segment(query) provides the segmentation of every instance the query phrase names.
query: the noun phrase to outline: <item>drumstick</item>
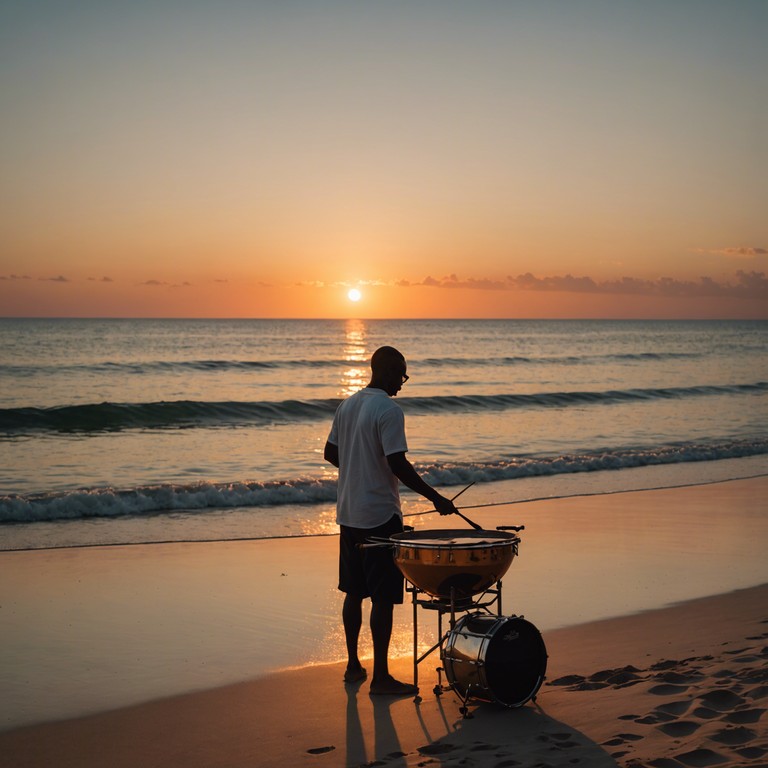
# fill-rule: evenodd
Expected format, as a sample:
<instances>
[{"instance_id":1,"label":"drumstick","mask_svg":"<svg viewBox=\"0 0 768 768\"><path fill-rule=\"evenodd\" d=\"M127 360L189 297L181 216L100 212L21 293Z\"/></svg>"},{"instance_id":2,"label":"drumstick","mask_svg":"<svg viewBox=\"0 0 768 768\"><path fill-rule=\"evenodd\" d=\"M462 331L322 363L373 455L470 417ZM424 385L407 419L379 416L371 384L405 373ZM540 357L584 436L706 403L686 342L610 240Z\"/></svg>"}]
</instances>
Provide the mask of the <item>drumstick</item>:
<instances>
[{"instance_id":1,"label":"drumstick","mask_svg":"<svg viewBox=\"0 0 768 768\"><path fill-rule=\"evenodd\" d=\"M457 510L456 514L477 530L482 530L482 526L474 522ZM473 481L453 497L451 499L452 502L473 485L476 483Z\"/></svg>"},{"instance_id":2,"label":"drumstick","mask_svg":"<svg viewBox=\"0 0 768 768\"><path fill-rule=\"evenodd\" d=\"M472 482L460 491L453 497L450 499L452 502L467 490L473 485L474 485L476 481L472 481Z\"/></svg>"},{"instance_id":3,"label":"drumstick","mask_svg":"<svg viewBox=\"0 0 768 768\"><path fill-rule=\"evenodd\" d=\"M474 522L457 510L456 514L477 530L483 530L481 525Z\"/></svg>"}]
</instances>

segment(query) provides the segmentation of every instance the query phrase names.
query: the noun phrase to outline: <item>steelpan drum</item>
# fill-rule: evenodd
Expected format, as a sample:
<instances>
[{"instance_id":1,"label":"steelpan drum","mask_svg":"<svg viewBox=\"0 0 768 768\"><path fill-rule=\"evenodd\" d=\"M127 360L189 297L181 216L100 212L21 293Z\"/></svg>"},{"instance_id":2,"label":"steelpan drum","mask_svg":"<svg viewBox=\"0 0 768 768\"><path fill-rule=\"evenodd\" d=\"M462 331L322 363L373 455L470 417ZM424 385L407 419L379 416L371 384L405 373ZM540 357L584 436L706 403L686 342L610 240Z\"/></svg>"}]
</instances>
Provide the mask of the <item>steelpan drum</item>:
<instances>
[{"instance_id":1,"label":"steelpan drum","mask_svg":"<svg viewBox=\"0 0 768 768\"><path fill-rule=\"evenodd\" d=\"M463 615L449 634L442 655L443 665L448 681L464 700L472 698L509 707L520 707L536 695L544 680L547 663L546 647L539 631L534 625L520 617L506 617L487 614L475 613Z\"/></svg>"},{"instance_id":2,"label":"steelpan drum","mask_svg":"<svg viewBox=\"0 0 768 768\"><path fill-rule=\"evenodd\" d=\"M491 530L446 529L410 531L394 534L389 539L394 545L393 551L395 562L405 577L418 588L434 597L449 600L453 589L455 600L461 600L482 593L503 577L516 554L520 539L510 532Z\"/></svg>"}]
</instances>

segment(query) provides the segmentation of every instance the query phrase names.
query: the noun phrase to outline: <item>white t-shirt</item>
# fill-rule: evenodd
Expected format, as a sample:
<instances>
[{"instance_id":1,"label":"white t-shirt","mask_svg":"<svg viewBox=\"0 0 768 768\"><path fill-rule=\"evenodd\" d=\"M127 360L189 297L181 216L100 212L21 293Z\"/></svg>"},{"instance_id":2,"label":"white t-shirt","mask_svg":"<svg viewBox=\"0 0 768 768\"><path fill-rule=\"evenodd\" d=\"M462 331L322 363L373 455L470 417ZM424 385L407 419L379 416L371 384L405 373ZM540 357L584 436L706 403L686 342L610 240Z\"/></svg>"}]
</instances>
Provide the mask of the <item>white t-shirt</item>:
<instances>
[{"instance_id":1,"label":"white t-shirt","mask_svg":"<svg viewBox=\"0 0 768 768\"><path fill-rule=\"evenodd\" d=\"M399 405L392 400L384 390L368 387L357 392L341 403L335 414L328 441L339 448L339 468L337 514L336 522L341 525L359 528L372 528L387 523L395 513L401 516L398 479L389 467L386 457L391 454L408 451L404 426L404 415Z\"/></svg>"}]
</instances>

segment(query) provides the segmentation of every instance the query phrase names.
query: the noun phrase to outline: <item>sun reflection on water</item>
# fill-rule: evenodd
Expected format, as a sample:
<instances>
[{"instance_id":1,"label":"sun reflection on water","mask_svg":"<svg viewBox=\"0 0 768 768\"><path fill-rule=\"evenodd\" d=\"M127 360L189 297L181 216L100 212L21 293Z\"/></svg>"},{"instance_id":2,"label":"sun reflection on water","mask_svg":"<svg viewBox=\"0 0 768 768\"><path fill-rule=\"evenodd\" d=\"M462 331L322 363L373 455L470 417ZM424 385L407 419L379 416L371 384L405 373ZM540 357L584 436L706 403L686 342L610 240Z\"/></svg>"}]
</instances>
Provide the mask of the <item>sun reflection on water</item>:
<instances>
[{"instance_id":1,"label":"sun reflection on water","mask_svg":"<svg viewBox=\"0 0 768 768\"><path fill-rule=\"evenodd\" d=\"M343 371L341 379L339 393L343 397L347 397L365 386L369 378L367 366L369 355L367 347L367 329L364 321L357 319L348 319L345 325L345 334L343 352L344 361L351 365Z\"/></svg>"},{"instance_id":2,"label":"sun reflection on water","mask_svg":"<svg viewBox=\"0 0 768 768\"><path fill-rule=\"evenodd\" d=\"M300 525L301 535L309 535L313 536L338 534L339 528L336 522L336 513L335 504L309 519L304 519L300 521Z\"/></svg>"}]
</instances>

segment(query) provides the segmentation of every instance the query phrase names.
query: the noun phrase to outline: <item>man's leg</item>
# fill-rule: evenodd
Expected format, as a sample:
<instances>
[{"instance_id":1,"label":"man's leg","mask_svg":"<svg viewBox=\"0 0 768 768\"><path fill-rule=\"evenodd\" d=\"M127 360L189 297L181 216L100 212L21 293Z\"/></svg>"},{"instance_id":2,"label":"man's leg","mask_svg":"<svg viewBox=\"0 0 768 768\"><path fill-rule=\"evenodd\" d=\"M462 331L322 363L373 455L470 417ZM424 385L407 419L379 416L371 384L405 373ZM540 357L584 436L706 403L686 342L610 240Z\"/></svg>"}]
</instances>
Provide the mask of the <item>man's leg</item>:
<instances>
[{"instance_id":1,"label":"man's leg","mask_svg":"<svg viewBox=\"0 0 768 768\"><path fill-rule=\"evenodd\" d=\"M371 681L370 692L374 694L397 695L415 695L419 689L410 684L400 682L391 676L388 669L388 653L393 625L393 604L385 602L375 602L371 607L370 626L373 641L374 661L373 675Z\"/></svg>"},{"instance_id":2,"label":"man's leg","mask_svg":"<svg viewBox=\"0 0 768 768\"><path fill-rule=\"evenodd\" d=\"M348 656L348 663L344 681L353 682L364 679L366 675L358 657L358 643L362 622L362 598L348 593L345 597L342 610L342 616Z\"/></svg>"},{"instance_id":3,"label":"man's leg","mask_svg":"<svg viewBox=\"0 0 768 768\"><path fill-rule=\"evenodd\" d=\"M372 604L370 618L370 626L373 644L374 660L372 684L386 680L390 677L388 667L388 653L391 637L393 622L393 604L378 602Z\"/></svg>"}]
</instances>

